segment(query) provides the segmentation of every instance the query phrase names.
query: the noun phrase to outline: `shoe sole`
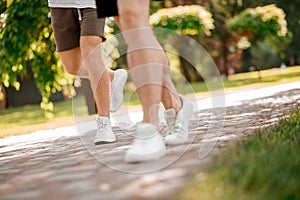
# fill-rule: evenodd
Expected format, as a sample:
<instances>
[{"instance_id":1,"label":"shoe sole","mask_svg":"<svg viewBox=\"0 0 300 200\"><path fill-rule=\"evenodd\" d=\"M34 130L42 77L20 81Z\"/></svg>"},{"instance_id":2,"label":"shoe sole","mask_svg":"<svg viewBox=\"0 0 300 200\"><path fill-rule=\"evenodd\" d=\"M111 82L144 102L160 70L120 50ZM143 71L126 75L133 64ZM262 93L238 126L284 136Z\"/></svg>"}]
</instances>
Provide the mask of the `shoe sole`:
<instances>
[{"instance_id":1,"label":"shoe sole","mask_svg":"<svg viewBox=\"0 0 300 200\"><path fill-rule=\"evenodd\" d=\"M102 141L94 142L95 146L96 145L108 144L116 142L115 140L113 141Z\"/></svg>"},{"instance_id":2,"label":"shoe sole","mask_svg":"<svg viewBox=\"0 0 300 200\"><path fill-rule=\"evenodd\" d=\"M125 76L120 79L121 86L122 90L124 90L124 88L126 81L128 77L127 71L125 74L124 72ZM115 112L119 109L122 104L124 96L123 98L123 92L122 93L122 97L121 95L122 102L121 100L119 104L117 104L117 105L113 110L113 108L109 111L113 113Z\"/></svg>"},{"instance_id":3,"label":"shoe sole","mask_svg":"<svg viewBox=\"0 0 300 200\"><path fill-rule=\"evenodd\" d=\"M166 154L166 148L165 148L162 150L158 151L154 153L148 154L126 154L125 157L125 162L130 163L135 163L151 161L156 160L160 158Z\"/></svg>"},{"instance_id":4,"label":"shoe sole","mask_svg":"<svg viewBox=\"0 0 300 200\"><path fill-rule=\"evenodd\" d=\"M183 140L179 142L175 142L169 141L165 139L164 140L164 141L167 146L171 146L184 144L187 143L188 139L188 137Z\"/></svg>"}]
</instances>

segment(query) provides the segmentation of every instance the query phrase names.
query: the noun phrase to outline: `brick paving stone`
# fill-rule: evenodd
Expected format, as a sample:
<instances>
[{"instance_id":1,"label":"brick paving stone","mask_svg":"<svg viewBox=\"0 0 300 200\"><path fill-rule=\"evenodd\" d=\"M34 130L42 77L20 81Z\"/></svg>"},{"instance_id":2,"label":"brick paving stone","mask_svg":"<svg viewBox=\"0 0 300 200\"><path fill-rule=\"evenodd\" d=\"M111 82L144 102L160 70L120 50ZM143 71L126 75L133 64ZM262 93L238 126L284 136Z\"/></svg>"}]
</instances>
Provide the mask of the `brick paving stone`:
<instances>
[{"instance_id":1,"label":"brick paving stone","mask_svg":"<svg viewBox=\"0 0 300 200\"><path fill-rule=\"evenodd\" d=\"M45 200L61 200L126 199L151 199L162 198L171 199L184 185L189 184L189 177L193 175L201 178L201 166L209 160L211 156L234 144L239 141L244 140L254 134L256 129L273 125L296 105L300 106L300 82L295 82L299 84L294 87L262 88L265 94L274 91L267 96L261 95L256 99L249 100L245 99L236 102L232 101L226 108L226 114L223 121L221 115L216 118L213 114L222 112L222 108L214 109L202 109L194 112L189 126L190 138L186 144L171 146L167 146L167 155L158 161L133 164L124 163L124 152L129 148L133 140L134 128L127 131L119 127L113 127L117 137L117 142L113 144L95 146L92 141L96 130L90 130L79 135L74 130L78 127L83 130L85 126L69 127L55 130L49 135L44 132L34 133L30 135L0 139L0 199ZM212 119L225 122L221 125L212 123ZM241 94L245 96L242 92L231 92L232 97ZM165 124L161 133L166 134L167 130ZM215 131L210 130L214 124ZM198 98L204 101L206 98ZM247 91L251 93L257 91Z\"/></svg>"},{"instance_id":2,"label":"brick paving stone","mask_svg":"<svg viewBox=\"0 0 300 200\"><path fill-rule=\"evenodd\" d=\"M64 181L62 180L69 181L76 181L87 178L91 177L93 175L93 171L85 171L87 172L69 173L59 173L59 172L47 178L47 181L51 182L54 181Z\"/></svg>"},{"instance_id":3,"label":"brick paving stone","mask_svg":"<svg viewBox=\"0 0 300 200\"><path fill-rule=\"evenodd\" d=\"M8 200L14 200L31 199L37 199L39 198L41 194L40 191L37 190L33 191L35 190L31 190L29 191L25 191L18 193L13 194L15 193L13 193L4 197L3 199Z\"/></svg>"}]
</instances>

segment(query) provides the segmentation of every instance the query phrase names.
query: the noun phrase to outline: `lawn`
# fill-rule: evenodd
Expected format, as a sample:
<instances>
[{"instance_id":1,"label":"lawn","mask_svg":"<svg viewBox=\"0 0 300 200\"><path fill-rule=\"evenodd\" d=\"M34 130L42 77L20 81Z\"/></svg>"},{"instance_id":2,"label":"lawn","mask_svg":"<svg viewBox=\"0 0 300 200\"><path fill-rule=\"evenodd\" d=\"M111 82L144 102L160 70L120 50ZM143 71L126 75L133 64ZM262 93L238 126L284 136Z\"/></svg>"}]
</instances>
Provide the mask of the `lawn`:
<instances>
[{"instance_id":1,"label":"lawn","mask_svg":"<svg viewBox=\"0 0 300 200\"><path fill-rule=\"evenodd\" d=\"M297 67L290 67L286 69L275 68L266 70L263 70L259 73L261 74L261 78L259 80L258 72L250 72L231 75L227 79L223 81L224 87L225 90L234 89L247 88L251 87L251 88L281 84L300 80L300 66L295 66ZM191 83L192 87L196 93L204 93L208 91L206 86L205 83Z\"/></svg>"},{"instance_id":2,"label":"lawn","mask_svg":"<svg viewBox=\"0 0 300 200\"><path fill-rule=\"evenodd\" d=\"M64 101L55 103L54 116L52 119L45 118L44 113L40 108L39 105L27 105L19 107L12 108L0 111L1 120L0 127L0 137L10 136L20 134L33 132L38 130L49 129L70 125L74 124L74 120L72 110L72 100L68 100Z\"/></svg>"},{"instance_id":3,"label":"lawn","mask_svg":"<svg viewBox=\"0 0 300 200\"><path fill-rule=\"evenodd\" d=\"M38 105L29 105L2 110L0 110L1 123L0 124L0 138L13 135L28 133L43 129L48 129L72 125L74 124L74 119L72 103L72 99L55 103L54 113L54 117L50 119L45 118L43 112ZM300 77L300 66L295 67L290 67L284 70L278 69L279 68L261 71L261 79L258 78L257 72L242 73L229 76L223 83L226 90L242 89L265 86L298 81ZM129 102L123 104L126 105L135 106L139 104L138 98L135 92L133 94L134 88L132 84L128 84L125 94L124 102ZM204 82L202 83L192 83L191 86L195 93L199 95L203 94L207 94L208 90ZM76 116L80 115L82 116L87 115L86 107L82 98L75 102L76 107L81 109L76 109ZM188 88L188 86L181 87L179 84L179 91L185 88ZM185 90L184 94L191 92L191 91ZM78 114L78 110L80 114Z\"/></svg>"},{"instance_id":4,"label":"lawn","mask_svg":"<svg viewBox=\"0 0 300 200\"><path fill-rule=\"evenodd\" d=\"M227 200L237 199L250 200L254 199L259 200L293 200L300 199L300 144L300 113L299 109L294 109L289 116L280 120L277 125L266 129L259 130L250 138L216 155L211 159L210 163L203 167L200 173L192 178L187 186L180 193L175 199L182 200L186 199L191 200L195 199L216 200L218 199Z\"/></svg>"}]
</instances>

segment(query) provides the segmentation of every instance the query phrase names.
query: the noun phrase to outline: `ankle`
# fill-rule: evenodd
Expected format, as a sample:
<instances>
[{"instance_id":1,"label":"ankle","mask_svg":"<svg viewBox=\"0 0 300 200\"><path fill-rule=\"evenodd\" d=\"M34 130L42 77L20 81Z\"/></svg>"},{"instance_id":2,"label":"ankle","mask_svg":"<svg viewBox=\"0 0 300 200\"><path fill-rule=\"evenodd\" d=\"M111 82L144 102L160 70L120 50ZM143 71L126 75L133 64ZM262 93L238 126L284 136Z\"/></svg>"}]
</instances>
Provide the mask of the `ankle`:
<instances>
[{"instance_id":1,"label":"ankle","mask_svg":"<svg viewBox=\"0 0 300 200\"><path fill-rule=\"evenodd\" d=\"M114 72L112 70L108 70L109 75L110 79L111 82L114 78Z\"/></svg>"}]
</instances>

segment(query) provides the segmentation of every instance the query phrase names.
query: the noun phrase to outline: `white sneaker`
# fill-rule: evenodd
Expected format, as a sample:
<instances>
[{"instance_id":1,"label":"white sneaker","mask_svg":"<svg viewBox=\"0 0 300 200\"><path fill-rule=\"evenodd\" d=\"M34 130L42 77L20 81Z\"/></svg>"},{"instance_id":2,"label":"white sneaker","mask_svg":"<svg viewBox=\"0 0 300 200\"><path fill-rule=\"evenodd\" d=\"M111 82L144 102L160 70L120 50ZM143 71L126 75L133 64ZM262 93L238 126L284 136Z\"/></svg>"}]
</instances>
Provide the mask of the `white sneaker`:
<instances>
[{"instance_id":1,"label":"white sneaker","mask_svg":"<svg viewBox=\"0 0 300 200\"><path fill-rule=\"evenodd\" d=\"M165 136L165 141L167 145L175 145L185 143L188 139L188 127L189 121L192 115L193 110L193 106L191 102L189 102L186 98L181 95L179 95L180 98L182 103L182 107L180 111L176 114L174 110L175 109L172 109L166 110L165 115L169 131L169 135Z\"/></svg>"},{"instance_id":2,"label":"white sneaker","mask_svg":"<svg viewBox=\"0 0 300 200\"><path fill-rule=\"evenodd\" d=\"M125 156L125 162L142 162L154 160L161 158L166 152L166 147L163 141L162 137L157 130L156 126L152 124L148 123L142 123L137 126L137 128L133 145L126 153Z\"/></svg>"},{"instance_id":3,"label":"white sneaker","mask_svg":"<svg viewBox=\"0 0 300 200\"><path fill-rule=\"evenodd\" d=\"M102 144L111 143L116 141L116 138L113 132L112 133L112 129L110 121L111 120L107 117L99 116L95 118L95 119L97 123L97 132L94 140L94 144L97 145Z\"/></svg>"},{"instance_id":4,"label":"white sneaker","mask_svg":"<svg viewBox=\"0 0 300 200\"><path fill-rule=\"evenodd\" d=\"M116 112L121 105L123 101L123 91L128 75L127 71L123 69L119 69L114 72L114 77L111 84L111 96L110 111L112 112Z\"/></svg>"}]
</instances>

